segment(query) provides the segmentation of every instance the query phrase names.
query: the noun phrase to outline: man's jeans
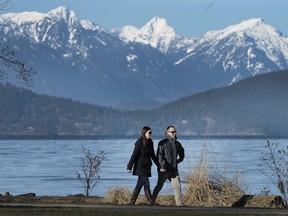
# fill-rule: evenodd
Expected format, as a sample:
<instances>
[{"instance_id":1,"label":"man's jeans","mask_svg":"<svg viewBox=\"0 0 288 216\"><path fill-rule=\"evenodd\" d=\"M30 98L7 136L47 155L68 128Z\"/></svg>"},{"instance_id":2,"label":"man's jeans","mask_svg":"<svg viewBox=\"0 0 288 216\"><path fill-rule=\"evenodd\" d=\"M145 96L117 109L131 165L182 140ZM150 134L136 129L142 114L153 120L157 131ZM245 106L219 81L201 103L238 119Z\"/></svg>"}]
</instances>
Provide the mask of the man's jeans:
<instances>
[{"instance_id":1,"label":"man's jeans","mask_svg":"<svg viewBox=\"0 0 288 216\"><path fill-rule=\"evenodd\" d=\"M163 173L162 172L158 172L158 179L157 184L154 189L153 192L153 198L155 202L157 198L159 193L161 190L166 180L169 179L169 180L172 184L174 189L175 202L177 206L181 206L183 205L182 200L182 193L181 188L180 177L178 172L167 172L167 171Z\"/></svg>"}]
</instances>

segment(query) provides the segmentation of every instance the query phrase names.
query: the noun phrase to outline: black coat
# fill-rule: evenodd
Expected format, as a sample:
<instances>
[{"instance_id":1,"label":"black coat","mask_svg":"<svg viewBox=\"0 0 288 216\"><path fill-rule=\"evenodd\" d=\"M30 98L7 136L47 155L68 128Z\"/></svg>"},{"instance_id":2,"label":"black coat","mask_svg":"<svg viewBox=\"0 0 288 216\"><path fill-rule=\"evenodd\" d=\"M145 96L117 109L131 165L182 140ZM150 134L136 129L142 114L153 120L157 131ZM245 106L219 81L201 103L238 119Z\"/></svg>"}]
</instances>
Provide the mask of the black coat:
<instances>
[{"instance_id":1,"label":"black coat","mask_svg":"<svg viewBox=\"0 0 288 216\"><path fill-rule=\"evenodd\" d=\"M141 176L146 176L151 177L151 171L152 163L151 158L157 166L158 162L155 153L152 139L148 139L147 142L146 146L143 145L143 140L141 137L136 141L135 145L134 150L129 161L127 165L127 170L131 170L133 166L133 170L132 174L134 175Z\"/></svg>"},{"instance_id":2,"label":"black coat","mask_svg":"<svg viewBox=\"0 0 288 216\"><path fill-rule=\"evenodd\" d=\"M184 148L183 148L181 143L176 140L173 141L173 140L169 138L165 138L158 143L157 154L159 164L158 171L162 168L167 170L168 171L178 171L178 164L182 162L184 160L185 154Z\"/></svg>"}]
</instances>

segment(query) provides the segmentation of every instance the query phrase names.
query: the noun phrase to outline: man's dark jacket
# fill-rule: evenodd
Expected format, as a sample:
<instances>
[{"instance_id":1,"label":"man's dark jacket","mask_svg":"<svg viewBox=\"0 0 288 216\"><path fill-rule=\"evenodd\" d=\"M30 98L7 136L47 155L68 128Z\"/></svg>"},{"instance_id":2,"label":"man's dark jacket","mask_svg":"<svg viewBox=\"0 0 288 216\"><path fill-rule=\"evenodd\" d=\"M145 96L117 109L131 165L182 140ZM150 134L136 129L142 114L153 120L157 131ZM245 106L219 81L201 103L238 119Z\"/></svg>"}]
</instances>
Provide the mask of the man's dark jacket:
<instances>
[{"instance_id":1,"label":"man's dark jacket","mask_svg":"<svg viewBox=\"0 0 288 216\"><path fill-rule=\"evenodd\" d=\"M172 172L178 171L178 164L183 161L185 156L184 149L181 144L181 143L174 139L169 138L165 138L158 143L157 155L159 164L158 169L158 171L162 168Z\"/></svg>"}]
</instances>

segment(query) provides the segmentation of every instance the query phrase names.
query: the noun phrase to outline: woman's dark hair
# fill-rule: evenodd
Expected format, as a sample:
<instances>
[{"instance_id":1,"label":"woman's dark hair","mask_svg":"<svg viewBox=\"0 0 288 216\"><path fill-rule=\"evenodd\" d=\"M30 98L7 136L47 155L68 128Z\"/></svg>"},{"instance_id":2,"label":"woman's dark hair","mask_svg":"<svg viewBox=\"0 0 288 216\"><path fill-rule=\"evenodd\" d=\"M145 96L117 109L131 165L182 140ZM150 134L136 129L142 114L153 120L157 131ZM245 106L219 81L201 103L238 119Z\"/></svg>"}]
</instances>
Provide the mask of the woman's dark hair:
<instances>
[{"instance_id":1,"label":"woman's dark hair","mask_svg":"<svg viewBox=\"0 0 288 216\"><path fill-rule=\"evenodd\" d=\"M147 126L144 126L141 131L141 138L142 136L144 147L146 145L147 141L145 134L147 133L147 131L151 130L151 128Z\"/></svg>"}]
</instances>

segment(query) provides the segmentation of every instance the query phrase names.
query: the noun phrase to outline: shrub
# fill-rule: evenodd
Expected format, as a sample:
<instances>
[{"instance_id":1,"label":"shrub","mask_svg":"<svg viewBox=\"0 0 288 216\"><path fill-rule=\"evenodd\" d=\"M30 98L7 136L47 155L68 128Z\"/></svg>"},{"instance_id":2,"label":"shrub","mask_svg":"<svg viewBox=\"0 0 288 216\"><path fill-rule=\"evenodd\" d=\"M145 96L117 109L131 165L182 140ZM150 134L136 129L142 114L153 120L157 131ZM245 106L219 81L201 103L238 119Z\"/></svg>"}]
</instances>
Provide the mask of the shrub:
<instances>
[{"instance_id":1,"label":"shrub","mask_svg":"<svg viewBox=\"0 0 288 216\"><path fill-rule=\"evenodd\" d=\"M273 185L278 189L282 196L284 204L284 207L287 208L288 183L288 146L282 148L278 146L278 144L273 143L269 141L268 140L266 146L265 144L266 151L262 152L261 151L262 155L259 161L263 162L258 166L260 167L260 171L269 178ZM268 167L268 172L267 170Z\"/></svg>"},{"instance_id":2,"label":"shrub","mask_svg":"<svg viewBox=\"0 0 288 216\"><path fill-rule=\"evenodd\" d=\"M100 178L100 168L102 161L106 159L106 157L104 153L104 151L99 150L97 155L93 155L91 151L83 146L82 145L82 149L84 154L84 158L81 158L82 163L81 164L80 171L77 171L76 174L77 177L83 185L85 192L86 197L89 197L92 190L96 185L98 181Z\"/></svg>"}]
</instances>

